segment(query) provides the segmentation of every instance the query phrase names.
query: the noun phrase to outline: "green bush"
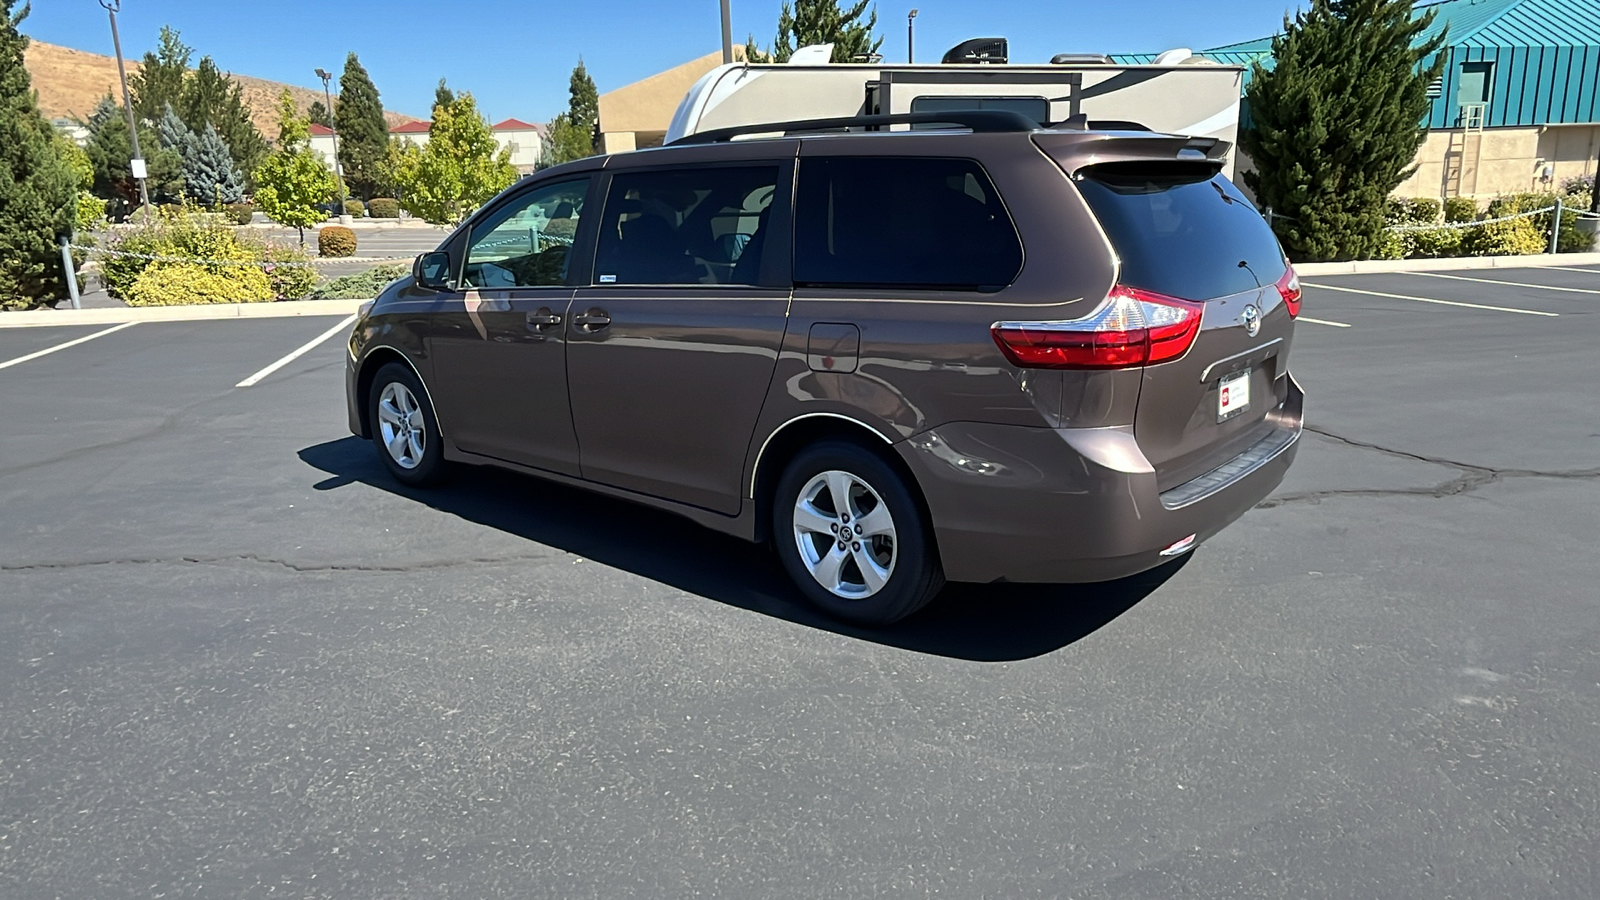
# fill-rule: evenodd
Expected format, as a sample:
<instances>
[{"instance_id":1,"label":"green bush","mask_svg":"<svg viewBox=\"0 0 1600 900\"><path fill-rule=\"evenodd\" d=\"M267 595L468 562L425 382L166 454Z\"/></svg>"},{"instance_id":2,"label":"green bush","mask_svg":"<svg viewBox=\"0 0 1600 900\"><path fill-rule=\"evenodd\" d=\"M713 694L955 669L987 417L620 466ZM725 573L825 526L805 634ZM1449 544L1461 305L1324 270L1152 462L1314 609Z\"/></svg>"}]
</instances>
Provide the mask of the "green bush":
<instances>
[{"instance_id":1,"label":"green bush","mask_svg":"<svg viewBox=\"0 0 1600 900\"><path fill-rule=\"evenodd\" d=\"M370 299L376 297L384 288L397 279L409 276L411 268L404 264L384 264L368 270L334 279L313 292L311 299Z\"/></svg>"},{"instance_id":2,"label":"green bush","mask_svg":"<svg viewBox=\"0 0 1600 900\"><path fill-rule=\"evenodd\" d=\"M231 227L223 217L188 209L161 218L149 226L126 230L108 240L107 250L188 260L214 275L251 279L257 274L269 285L268 292L276 296L299 297L308 293L317 276L307 268L277 267L271 276L252 265L307 259L302 251L263 243ZM162 263L135 257L108 255L101 261L101 280L112 296L129 302L134 283L146 270ZM145 306L151 302L147 291Z\"/></svg>"},{"instance_id":3,"label":"green bush","mask_svg":"<svg viewBox=\"0 0 1600 900\"><path fill-rule=\"evenodd\" d=\"M342 226L324 226L318 233L318 243L319 255L323 257L346 257L354 255L357 248L357 239L353 230Z\"/></svg>"},{"instance_id":4,"label":"green bush","mask_svg":"<svg viewBox=\"0 0 1600 900\"><path fill-rule=\"evenodd\" d=\"M1388 200L1387 217L1390 224L1399 225L1429 224L1439 221L1441 206L1439 201L1429 198L1405 198L1393 197Z\"/></svg>"},{"instance_id":5,"label":"green bush","mask_svg":"<svg viewBox=\"0 0 1600 900\"><path fill-rule=\"evenodd\" d=\"M270 244L264 246L263 254L265 262L270 263L266 269L274 293L279 299L295 300L304 298L311 293L319 277L318 273L309 263L310 257L296 246L286 246Z\"/></svg>"},{"instance_id":6,"label":"green bush","mask_svg":"<svg viewBox=\"0 0 1600 900\"><path fill-rule=\"evenodd\" d=\"M203 266L186 263L159 263L144 270L133 282L124 299L131 306L266 302L275 298L267 274L253 268L240 266L222 275Z\"/></svg>"},{"instance_id":7,"label":"green bush","mask_svg":"<svg viewBox=\"0 0 1600 900\"><path fill-rule=\"evenodd\" d=\"M367 213L373 218L398 219L400 215L400 206L397 200L390 198L375 198L367 202Z\"/></svg>"},{"instance_id":8,"label":"green bush","mask_svg":"<svg viewBox=\"0 0 1600 900\"><path fill-rule=\"evenodd\" d=\"M343 204L344 214L357 218L361 218L365 216L366 212L366 207L360 200L352 199L347 199Z\"/></svg>"},{"instance_id":9,"label":"green bush","mask_svg":"<svg viewBox=\"0 0 1600 900\"><path fill-rule=\"evenodd\" d=\"M77 198L75 214L74 229L74 234L86 234L101 225L106 215L107 201L100 199L85 191L80 191Z\"/></svg>"},{"instance_id":10,"label":"green bush","mask_svg":"<svg viewBox=\"0 0 1600 900\"><path fill-rule=\"evenodd\" d=\"M249 225L252 221L255 210L253 205L246 203L228 204L225 209L229 221L235 225Z\"/></svg>"},{"instance_id":11,"label":"green bush","mask_svg":"<svg viewBox=\"0 0 1600 900\"><path fill-rule=\"evenodd\" d=\"M1464 232L1473 229L1447 228L1408 232L1404 235L1407 245L1407 258L1420 257L1432 258L1457 256L1461 254L1463 236Z\"/></svg>"},{"instance_id":12,"label":"green bush","mask_svg":"<svg viewBox=\"0 0 1600 900\"><path fill-rule=\"evenodd\" d=\"M1445 221L1454 223L1474 221L1478 216L1478 209L1475 199L1464 197L1449 197L1444 202L1444 209Z\"/></svg>"},{"instance_id":13,"label":"green bush","mask_svg":"<svg viewBox=\"0 0 1600 900\"><path fill-rule=\"evenodd\" d=\"M1542 253L1546 248L1548 238L1537 229L1530 219L1523 218L1491 223L1466 229L1462 241L1462 249L1467 255L1478 256L1522 255Z\"/></svg>"}]
</instances>

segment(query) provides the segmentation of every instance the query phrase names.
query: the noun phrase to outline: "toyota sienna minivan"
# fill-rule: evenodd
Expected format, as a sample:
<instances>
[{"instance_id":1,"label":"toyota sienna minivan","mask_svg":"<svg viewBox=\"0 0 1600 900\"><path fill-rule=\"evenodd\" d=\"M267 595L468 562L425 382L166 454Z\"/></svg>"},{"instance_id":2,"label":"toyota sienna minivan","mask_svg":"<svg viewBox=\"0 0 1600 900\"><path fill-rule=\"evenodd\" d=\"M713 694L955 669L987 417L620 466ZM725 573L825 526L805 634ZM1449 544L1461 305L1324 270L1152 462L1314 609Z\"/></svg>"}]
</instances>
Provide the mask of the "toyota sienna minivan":
<instances>
[{"instance_id":1,"label":"toyota sienna minivan","mask_svg":"<svg viewBox=\"0 0 1600 900\"><path fill-rule=\"evenodd\" d=\"M1276 239L1254 207L1221 172L1229 146L1217 140L1098 128L1081 120L1048 129L1012 113L988 111L813 121L698 134L665 147L591 158L542 171L498 195L363 310L350 341L346 389L351 430L372 440L388 471L409 486L434 482L450 462L497 465L676 512L711 528L771 545L801 593L828 613L857 623L888 624L924 606L946 581L1087 582L1133 575L1189 552L1266 497L1284 478L1302 428L1302 395L1287 366L1302 292Z\"/></svg>"}]
</instances>

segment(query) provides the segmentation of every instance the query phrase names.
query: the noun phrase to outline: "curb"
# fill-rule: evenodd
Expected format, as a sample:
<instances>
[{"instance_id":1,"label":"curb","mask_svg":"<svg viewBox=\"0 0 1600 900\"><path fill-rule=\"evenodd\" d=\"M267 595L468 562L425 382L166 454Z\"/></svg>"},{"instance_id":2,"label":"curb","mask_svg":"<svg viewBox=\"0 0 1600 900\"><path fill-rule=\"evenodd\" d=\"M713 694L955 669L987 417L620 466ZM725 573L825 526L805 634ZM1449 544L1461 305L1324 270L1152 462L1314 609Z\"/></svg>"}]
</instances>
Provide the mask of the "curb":
<instances>
[{"instance_id":1,"label":"curb","mask_svg":"<svg viewBox=\"0 0 1600 900\"><path fill-rule=\"evenodd\" d=\"M230 319L259 319L310 316L347 316L355 313L365 300L355 299L284 301L253 304L226 304L187 306L19 311L0 314L0 328L117 324L133 322L167 322Z\"/></svg>"},{"instance_id":2,"label":"curb","mask_svg":"<svg viewBox=\"0 0 1600 900\"><path fill-rule=\"evenodd\" d=\"M1395 273L1498 268L1526 268L1556 266L1583 266L1600 264L1600 252L1511 256L1429 258L1425 259L1381 260L1295 264L1295 271L1302 276L1383 273Z\"/></svg>"}]
</instances>

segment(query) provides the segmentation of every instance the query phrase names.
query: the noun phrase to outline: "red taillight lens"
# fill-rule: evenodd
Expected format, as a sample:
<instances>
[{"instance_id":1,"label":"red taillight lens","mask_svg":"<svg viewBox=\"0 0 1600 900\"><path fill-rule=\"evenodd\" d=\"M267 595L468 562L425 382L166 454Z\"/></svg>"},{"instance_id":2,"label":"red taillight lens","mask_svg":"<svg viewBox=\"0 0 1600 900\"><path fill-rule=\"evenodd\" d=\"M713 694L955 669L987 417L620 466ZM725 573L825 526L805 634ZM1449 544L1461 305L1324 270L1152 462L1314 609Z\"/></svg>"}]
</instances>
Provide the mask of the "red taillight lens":
<instances>
[{"instance_id":1,"label":"red taillight lens","mask_svg":"<svg viewBox=\"0 0 1600 900\"><path fill-rule=\"evenodd\" d=\"M992 336L1004 355L1016 366L1027 368L1082 369L1116 369L1161 363L1185 355L1198 333L1203 311L1202 304L1119 285L1110 291L1105 305L1083 320L1030 322L999 322L991 327Z\"/></svg>"},{"instance_id":2,"label":"red taillight lens","mask_svg":"<svg viewBox=\"0 0 1600 900\"><path fill-rule=\"evenodd\" d=\"M1275 284L1291 316L1297 317L1301 307L1302 289L1295 271L1292 266L1286 263L1286 271Z\"/></svg>"}]
</instances>

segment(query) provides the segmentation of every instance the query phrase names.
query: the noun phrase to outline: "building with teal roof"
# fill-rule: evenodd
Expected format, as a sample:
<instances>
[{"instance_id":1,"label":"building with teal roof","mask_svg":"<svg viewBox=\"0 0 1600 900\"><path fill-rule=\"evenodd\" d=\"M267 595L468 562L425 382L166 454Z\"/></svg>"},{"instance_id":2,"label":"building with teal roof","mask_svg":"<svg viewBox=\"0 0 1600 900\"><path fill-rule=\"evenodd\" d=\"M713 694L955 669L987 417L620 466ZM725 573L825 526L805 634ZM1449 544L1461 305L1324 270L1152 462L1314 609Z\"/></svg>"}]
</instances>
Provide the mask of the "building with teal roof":
<instances>
[{"instance_id":1,"label":"building with teal roof","mask_svg":"<svg viewBox=\"0 0 1600 900\"><path fill-rule=\"evenodd\" d=\"M1492 196L1504 193L1550 188L1571 177L1593 174L1600 145L1600 0L1424 0L1415 4L1414 13L1436 12L1430 34L1448 28L1444 72L1428 91L1433 103L1425 123L1431 133L1418 155L1418 171L1398 192L1410 196ZM1205 49L1200 55L1220 63L1271 66L1271 37ZM1155 54L1114 55L1117 63L1135 64L1153 62Z\"/></svg>"}]
</instances>

